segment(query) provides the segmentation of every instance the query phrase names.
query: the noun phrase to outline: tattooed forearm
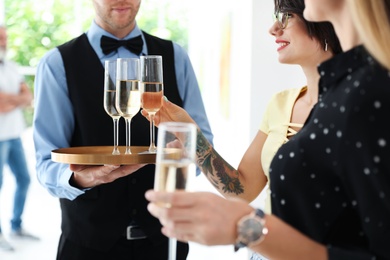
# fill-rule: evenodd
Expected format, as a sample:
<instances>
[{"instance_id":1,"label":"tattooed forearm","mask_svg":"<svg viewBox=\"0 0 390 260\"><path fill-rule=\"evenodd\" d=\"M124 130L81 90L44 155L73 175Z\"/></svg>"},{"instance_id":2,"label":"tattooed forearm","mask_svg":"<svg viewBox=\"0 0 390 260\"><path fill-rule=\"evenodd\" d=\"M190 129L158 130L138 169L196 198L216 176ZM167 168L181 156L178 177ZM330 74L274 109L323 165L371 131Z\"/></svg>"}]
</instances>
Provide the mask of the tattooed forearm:
<instances>
[{"instance_id":1,"label":"tattooed forearm","mask_svg":"<svg viewBox=\"0 0 390 260\"><path fill-rule=\"evenodd\" d=\"M213 149L211 145L199 129L197 131L197 140L196 147L197 161L198 165L202 168L203 172L207 175L209 173L213 175L210 162L212 149Z\"/></svg>"},{"instance_id":2,"label":"tattooed forearm","mask_svg":"<svg viewBox=\"0 0 390 260\"><path fill-rule=\"evenodd\" d=\"M244 188L239 179L239 173L218 154L211 145L201 132L198 129L197 138L197 156L198 164L202 169L203 172L215 188L217 188L222 194L227 193L233 193L238 195L244 192Z\"/></svg>"},{"instance_id":3,"label":"tattooed forearm","mask_svg":"<svg viewBox=\"0 0 390 260\"><path fill-rule=\"evenodd\" d=\"M240 183L238 171L237 171L224 161L220 155L214 150L215 154L212 161L219 180L222 185L222 191L228 193L240 194L244 192L242 184ZM233 174L233 176L230 176L229 173Z\"/></svg>"}]
</instances>

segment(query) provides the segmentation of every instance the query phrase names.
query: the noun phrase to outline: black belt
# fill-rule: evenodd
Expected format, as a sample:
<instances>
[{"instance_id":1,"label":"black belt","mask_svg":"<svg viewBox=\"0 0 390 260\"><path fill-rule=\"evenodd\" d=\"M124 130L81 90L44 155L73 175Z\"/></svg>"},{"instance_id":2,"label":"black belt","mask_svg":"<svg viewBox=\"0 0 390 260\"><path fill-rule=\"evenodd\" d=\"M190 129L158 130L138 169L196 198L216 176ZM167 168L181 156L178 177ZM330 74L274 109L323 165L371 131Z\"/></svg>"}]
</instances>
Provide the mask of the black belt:
<instances>
[{"instance_id":1,"label":"black belt","mask_svg":"<svg viewBox=\"0 0 390 260\"><path fill-rule=\"evenodd\" d=\"M143 239L147 237L143 230L137 225L128 225L124 234L125 238L128 240L132 240Z\"/></svg>"}]
</instances>

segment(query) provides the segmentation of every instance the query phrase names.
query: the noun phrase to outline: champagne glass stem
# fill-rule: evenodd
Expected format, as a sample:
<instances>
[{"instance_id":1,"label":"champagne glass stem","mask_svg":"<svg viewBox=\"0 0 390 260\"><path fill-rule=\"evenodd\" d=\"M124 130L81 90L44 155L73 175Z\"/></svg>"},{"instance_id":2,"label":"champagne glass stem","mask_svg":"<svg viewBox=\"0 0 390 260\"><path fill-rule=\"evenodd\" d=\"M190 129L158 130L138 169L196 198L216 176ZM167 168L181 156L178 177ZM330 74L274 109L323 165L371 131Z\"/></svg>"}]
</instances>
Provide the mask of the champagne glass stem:
<instances>
[{"instance_id":1,"label":"champagne glass stem","mask_svg":"<svg viewBox=\"0 0 390 260\"><path fill-rule=\"evenodd\" d=\"M149 152L154 153L158 150L157 149L155 143L155 135L154 118L155 113L151 113L149 114L150 120L150 143Z\"/></svg>"},{"instance_id":2,"label":"champagne glass stem","mask_svg":"<svg viewBox=\"0 0 390 260\"><path fill-rule=\"evenodd\" d=\"M169 238L169 245L168 260L176 260L177 241L177 239L173 238Z\"/></svg>"},{"instance_id":3,"label":"champagne glass stem","mask_svg":"<svg viewBox=\"0 0 390 260\"><path fill-rule=\"evenodd\" d=\"M118 140L119 118L113 118L114 132L114 146L112 154L115 155L119 155L120 153L120 152L118 148Z\"/></svg>"},{"instance_id":4,"label":"champagne glass stem","mask_svg":"<svg viewBox=\"0 0 390 260\"><path fill-rule=\"evenodd\" d=\"M126 149L125 154L131 154L131 148L130 150L131 140L131 118L127 118L125 119L126 123Z\"/></svg>"}]
</instances>

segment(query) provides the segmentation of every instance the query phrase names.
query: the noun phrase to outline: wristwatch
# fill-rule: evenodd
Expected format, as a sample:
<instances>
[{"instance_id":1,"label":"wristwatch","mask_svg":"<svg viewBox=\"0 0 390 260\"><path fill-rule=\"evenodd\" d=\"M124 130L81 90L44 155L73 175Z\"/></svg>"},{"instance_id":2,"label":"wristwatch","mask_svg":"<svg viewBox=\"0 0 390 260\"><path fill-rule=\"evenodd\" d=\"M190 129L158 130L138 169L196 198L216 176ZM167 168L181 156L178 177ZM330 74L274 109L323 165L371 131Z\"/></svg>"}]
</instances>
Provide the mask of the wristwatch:
<instances>
[{"instance_id":1,"label":"wristwatch","mask_svg":"<svg viewBox=\"0 0 390 260\"><path fill-rule=\"evenodd\" d=\"M234 246L234 250L237 251L241 248L256 245L262 242L265 236L268 232L268 230L265 226L264 212L260 209L256 209L252 213L241 218L237 224L237 230L238 236L236 242Z\"/></svg>"}]
</instances>

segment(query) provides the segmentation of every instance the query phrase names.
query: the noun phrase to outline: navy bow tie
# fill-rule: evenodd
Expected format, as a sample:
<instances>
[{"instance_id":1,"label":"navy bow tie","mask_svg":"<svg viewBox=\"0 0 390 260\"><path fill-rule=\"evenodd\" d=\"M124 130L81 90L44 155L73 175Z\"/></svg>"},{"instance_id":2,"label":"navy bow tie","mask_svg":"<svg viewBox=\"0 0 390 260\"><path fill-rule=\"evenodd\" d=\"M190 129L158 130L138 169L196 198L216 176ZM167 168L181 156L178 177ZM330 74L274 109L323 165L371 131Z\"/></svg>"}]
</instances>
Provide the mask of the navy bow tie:
<instances>
[{"instance_id":1,"label":"navy bow tie","mask_svg":"<svg viewBox=\"0 0 390 260\"><path fill-rule=\"evenodd\" d=\"M125 47L126 48L132 52L138 55L141 54L143 45L143 41L141 36L139 34L139 36L126 40L117 40L106 36L102 36L101 39L101 46L103 53L107 55L108 54L116 50L121 46Z\"/></svg>"}]
</instances>

